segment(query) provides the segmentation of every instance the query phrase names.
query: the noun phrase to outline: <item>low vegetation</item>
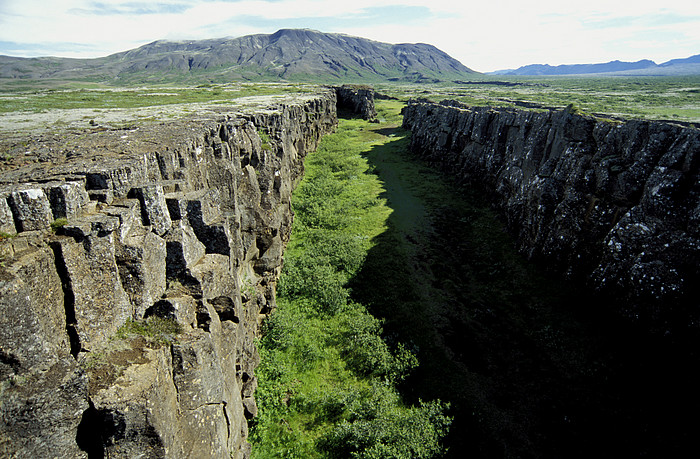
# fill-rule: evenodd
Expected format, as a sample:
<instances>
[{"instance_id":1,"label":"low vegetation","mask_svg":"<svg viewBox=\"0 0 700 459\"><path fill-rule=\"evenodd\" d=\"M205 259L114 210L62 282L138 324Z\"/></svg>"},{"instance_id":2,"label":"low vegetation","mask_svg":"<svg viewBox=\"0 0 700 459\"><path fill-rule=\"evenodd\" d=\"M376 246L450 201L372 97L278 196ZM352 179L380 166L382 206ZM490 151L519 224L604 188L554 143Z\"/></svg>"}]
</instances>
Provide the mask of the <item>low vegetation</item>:
<instances>
[{"instance_id":1,"label":"low vegetation","mask_svg":"<svg viewBox=\"0 0 700 459\"><path fill-rule=\"evenodd\" d=\"M271 146L270 143L271 139L266 129L264 129L260 128L259 130L258 128L258 134L260 138L261 142L261 148L264 150L271 150Z\"/></svg>"},{"instance_id":2,"label":"low vegetation","mask_svg":"<svg viewBox=\"0 0 700 459\"><path fill-rule=\"evenodd\" d=\"M546 77L474 75L467 81L419 84L375 82L379 91L404 99L420 97L435 101L453 99L472 105L508 106L534 109L550 107L563 108L572 103L579 107L583 113L645 119L660 119L693 123L700 123L700 76L654 77L592 77L570 76ZM166 85L111 86L106 84L74 81L0 79L0 113L38 113L58 109L89 109L98 110L121 109L200 103L227 104L239 97L313 91L317 86L301 82L265 83L207 83L194 86L172 82ZM99 122L99 113L94 113L95 119ZM317 84L328 83L319 78Z\"/></svg>"},{"instance_id":3,"label":"low vegetation","mask_svg":"<svg viewBox=\"0 0 700 459\"><path fill-rule=\"evenodd\" d=\"M167 105L201 103L226 104L237 98L252 96L306 92L311 90L310 86L301 84L266 84L244 83L220 84L203 84L195 87L181 86L111 87L106 85L54 82L54 86L45 87L46 82L36 82L36 86L23 81L19 82L0 80L0 113L20 112L31 113L40 113L47 110L64 109L116 109L149 107Z\"/></svg>"},{"instance_id":4,"label":"low vegetation","mask_svg":"<svg viewBox=\"0 0 700 459\"><path fill-rule=\"evenodd\" d=\"M151 316L143 320L139 321L128 320L117 332L116 339L127 339L134 336L141 336L157 344L166 344L171 343L182 330L180 325L175 319L163 318L155 316Z\"/></svg>"},{"instance_id":5,"label":"low vegetation","mask_svg":"<svg viewBox=\"0 0 700 459\"><path fill-rule=\"evenodd\" d=\"M86 353L80 353L79 362L82 368L89 374L88 393L93 395L104 389L111 387L124 373L126 369L135 364L146 364L150 360L147 356L148 350L161 348L169 345L176 341L177 337L182 331L180 324L174 319L152 316L141 320L129 320L123 324L109 340L101 346Z\"/></svg>"},{"instance_id":6,"label":"low vegetation","mask_svg":"<svg viewBox=\"0 0 700 459\"><path fill-rule=\"evenodd\" d=\"M259 382L256 397L260 412L252 424L253 457L310 457L409 458L434 457L442 452L441 440L448 430L450 419L445 413L446 405L438 400L405 403L396 388L418 363L414 352L405 344L387 339L383 334L382 321L369 314L365 306L354 301L347 284L362 266L376 236L386 229L386 221L391 211L382 197L382 183L369 169L365 153L392 138L368 130L372 125L362 120L342 120L337 133L326 137L318 151L308 156L306 176L295 193L293 202L295 217L292 239L285 256L285 265L278 289L278 308L267 322L264 336L260 342L261 364L257 371Z\"/></svg>"},{"instance_id":7,"label":"low vegetation","mask_svg":"<svg viewBox=\"0 0 700 459\"><path fill-rule=\"evenodd\" d=\"M590 114L614 116L629 118L679 121L700 124L700 76L654 77L592 77L570 76L548 77L504 76L490 76L480 75L463 82L426 85L377 85L380 90L396 94L403 98L420 97L435 101L454 99L470 105L508 106L533 109L554 108L563 108L572 103L579 107L582 112Z\"/></svg>"},{"instance_id":8,"label":"low vegetation","mask_svg":"<svg viewBox=\"0 0 700 459\"><path fill-rule=\"evenodd\" d=\"M67 224L68 224L68 220L64 217L60 217L53 221L50 225L52 230L56 231L61 228Z\"/></svg>"}]
</instances>

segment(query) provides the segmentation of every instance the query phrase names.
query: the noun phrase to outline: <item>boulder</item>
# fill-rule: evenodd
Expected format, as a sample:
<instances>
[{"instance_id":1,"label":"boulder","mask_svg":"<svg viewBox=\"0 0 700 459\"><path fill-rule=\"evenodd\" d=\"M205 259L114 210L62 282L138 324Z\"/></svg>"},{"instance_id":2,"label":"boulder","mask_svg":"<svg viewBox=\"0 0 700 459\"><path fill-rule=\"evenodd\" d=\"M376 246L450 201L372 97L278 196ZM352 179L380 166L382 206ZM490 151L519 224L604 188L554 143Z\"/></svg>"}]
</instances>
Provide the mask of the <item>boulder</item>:
<instances>
[{"instance_id":1,"label":"boulder","mask_svg":"<svg viewBox=\"0 0 700 459\"><path fill-rule=\"evenodd\" d=\"M54 220L54 218L48 198L41 188L30 188L12 192L10 195L9 202L13 214L17 229L19 232L45 229L49 227Z\"/></svg>"}]
</instances>

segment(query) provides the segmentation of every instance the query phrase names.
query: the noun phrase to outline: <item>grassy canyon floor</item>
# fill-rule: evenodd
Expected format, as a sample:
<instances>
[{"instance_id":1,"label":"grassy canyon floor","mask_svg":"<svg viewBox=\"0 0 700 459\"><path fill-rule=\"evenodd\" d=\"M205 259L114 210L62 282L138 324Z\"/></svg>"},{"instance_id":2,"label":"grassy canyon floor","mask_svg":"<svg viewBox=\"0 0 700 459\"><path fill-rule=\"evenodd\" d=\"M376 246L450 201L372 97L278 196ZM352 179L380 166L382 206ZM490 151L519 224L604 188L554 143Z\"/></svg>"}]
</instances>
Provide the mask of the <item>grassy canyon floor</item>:
<instances>
[{"instance_id":1,"label":"grassy canyon floor","mask_svg":"<svg viewBox=\"0 0 700 459\"><path fill-rule=\"evenodd\" d=\"M298 276L292 281L282 278L280 292L281 305L269 336L263 340L262 397L270 397L270 374L287 385L272 398L276 432L283 437L261 437L254 448L265 458L272 438L289 446L302 439L304 454L332 455L334 450L323 447L339 428L359 420L348 413L362 405L367 411L363 422L387 418L368 408L382 394L371 388L377 377L391 380L401 398L395 406L420 407L427 401L450 405L445 413L453 418L444 444L447 457L617 457L629 455L673 455L689 444L692 428L680 420L683 412L690 416L700 400L692 393L690 371L697 359L692 347L640 335L608 313L603 300L521 259L488 201L411 157L406 148L409 134L400 128L399 101L382 101L379 105L380 125L343 119L338 135L329 139L337 151L353 151L350 169L337 155L309 156L309 171L296 202L297 221L287 257L286 275ZM349 304L373 315L372 330L379 332L384 344L366 336L356 342L358 326L327 311L336 307L341 311ZM391 358L368 357L359 365L347 342L373 349L388 348ZM356 449L341 450L365 458L370 444L352 436ZM386 369L408 358L401 350L408 351L417 359L418 366ZM299 345L284 341L292 335L277 333L284 328L297 328ZM346 401L364 390L373 395L359 405ZM290 366L301 366L308 361L315 372L293 370L281 376ZM263 426L268 402L262 402L260 428L267 434L273 431ZM314 270L303 270L307 250L312 252ZM354 243L328 237L325 231L348 235ZM319 255L331 261L328 273L320 269ZM345 399L329 411L328 399ZM336 207L325 205L336 196L342 197ZM401 442L397 437L383 437L378 442ZM331 290L313 291L322 283ZM441 453L434 448L421 458ZM320 163L331 169L318 174ZM311 303L324 303L320 313ZM298 293L312 291L311 299ZM320 343L332 343L328 351Z\"/></svg>"}]
</instances>

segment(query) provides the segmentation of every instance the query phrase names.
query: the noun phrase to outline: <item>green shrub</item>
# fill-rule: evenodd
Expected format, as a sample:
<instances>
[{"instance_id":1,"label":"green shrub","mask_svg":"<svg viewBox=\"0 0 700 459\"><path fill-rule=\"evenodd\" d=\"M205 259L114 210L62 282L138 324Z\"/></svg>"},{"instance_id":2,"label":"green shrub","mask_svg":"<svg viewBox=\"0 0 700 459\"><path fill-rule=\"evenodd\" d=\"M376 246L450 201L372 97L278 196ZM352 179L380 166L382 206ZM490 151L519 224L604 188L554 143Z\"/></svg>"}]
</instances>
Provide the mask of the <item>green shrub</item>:
<instances>
[{"instance_id":1,"label":"green shrub","mask_svg":"<svg viewBox=\"0 0 700 459\"><path fill-rule=\"evenodd\" d=\"M439 442L447 432L452 419L442 414L450 406L437 402L421 403L414 407L406 407L402 405L397 393L388 386L379 384L374 386L366 393L350 397L335 395L327 399L327 411L344 419L318 441L318 447L330 457L375 458L394 458L398 459L429 458L441 455L445 451Z\"/></svg>"},{"instance_id":2,"label":"green shrub","mask_svg":"<svg viewBox=\"0 0 700 459\"><path fill-rule=\"evenodd\" d=\"M383 191L377 177L368 172L367 160L363 156L374 144L367 141L369 123L359 120L343 120L336 134L325 137L319 149L306 158L306 175L293 195L294 225L277 291L277 308L264 324L259 347L261 362L256 372L259 384L256 393L259 415L250 423L254 457L306 457L430 457L441 452L440 442L450 422L442 413L446 407L437 402L412 407L404 405L395 387L418 363L416 357L401 344L389 346L382 336L382 321L369 314L365 306L352 301L348 283L362 268L374 237L383 232L390 211L379 196Z\"/></svg>"},{"instance_id":3,"label":"green shrub","mask_svg":"<svg viewBox=\"0 0 700 459\"><path fill-rule=\"evenodd\" d=\"M278 294L292 298L305 298L313 300L319 305L319 309L332 315L348 303L349 291L343 286L347 278L328 264L315 264L313 259L292 259L285 261L285 276L281 278L278 287Z\"/></svg>"},{"instance_id":4,"label":"green shrub","mask_svg":"<svg viewBox=\"0 0 700 459\"><path fill-rule=\"evenodd\" d=\"M69 222L66 218L59 218L50 224L52 225L50 225L53 231L56 231L64 226Z\"/></svg>"},{"instance_id":5,"label":"green shrub","mask_svg":"<svg viewBox=\"0 0 700 459\"><path fill-rule=\"evenodd\" d=\"M338 344L349 367L360 375L381 378L393 383L404 379L412 369L418 365L418 361L414 354L407 350L402 344L398 345L396 351L392 352L382 336L382 322L367 312L362 307L362 310L352 309L342 317L341 332L338 337Z\"/></svg>"},{"instance_id":6,"label":"green shrub","mask_svg":"<svg viewBox=\"0 0 700 459\"><path fill-rule=\"evenodd\" d=\"M257 132L261 140L261 145L263 150L271 150L271 144L270 146L271 139L268 133L265 129L261 128L259 128Z\"/></svg>"}]
</instances>

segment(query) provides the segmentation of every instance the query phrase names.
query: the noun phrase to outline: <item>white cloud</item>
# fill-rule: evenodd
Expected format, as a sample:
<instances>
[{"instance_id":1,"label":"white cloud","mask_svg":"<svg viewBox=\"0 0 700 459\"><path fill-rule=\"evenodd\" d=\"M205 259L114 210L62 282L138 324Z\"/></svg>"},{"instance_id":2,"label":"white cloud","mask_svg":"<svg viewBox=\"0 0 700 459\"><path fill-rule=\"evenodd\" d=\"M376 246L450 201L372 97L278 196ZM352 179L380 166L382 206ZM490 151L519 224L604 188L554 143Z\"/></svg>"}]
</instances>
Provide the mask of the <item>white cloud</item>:
<instances>
[{"instance_id":1,"label":"white cloud","mask_svg":"<svg viewBox=\"0 0 700 459\"><path fill-rule=\"evenodd\" d=\"M157 0L150 2L124 1L54 0L0 0L0 42L12 42L36 55L38 49L65 56L98 56L132 48L157 39L197 39L274 32L273 28L287 23L326 31L341 32L387 42L426 42L437 46L476 70L485 71L536 63L556 64L651 58L658 62L700 53L700 2L671 0L664 1L589 0L585 2L492 0L475 3L450 0L355 0L351 1L301 0L264 1L260 0L225 1ZM365 9L393 6L410 6L428 8L430 13L409 24L397 24L388 17L385 24L348 22L348 18L358 17Z\"/></svg>"}]
</instances>

